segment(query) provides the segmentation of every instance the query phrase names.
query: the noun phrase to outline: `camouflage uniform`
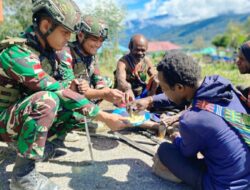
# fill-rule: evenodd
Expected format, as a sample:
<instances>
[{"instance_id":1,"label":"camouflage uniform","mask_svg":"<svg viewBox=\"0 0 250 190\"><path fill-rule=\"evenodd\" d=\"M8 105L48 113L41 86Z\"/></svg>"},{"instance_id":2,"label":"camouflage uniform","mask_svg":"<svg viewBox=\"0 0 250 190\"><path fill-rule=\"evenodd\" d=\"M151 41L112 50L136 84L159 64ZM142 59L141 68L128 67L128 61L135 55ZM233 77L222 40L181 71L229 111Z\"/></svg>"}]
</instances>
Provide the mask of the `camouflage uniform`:
<instances>
[{"instance_id":1,"label":"camouflage uniform","mask_svg":"<svg viewBox=\"0 0 250 190\"><path fill-rule=\"evenodd\" d=\"M105 87L107 87L111 88L112 86L112 80L109 78L105 76L101 76L98 64L98 61L96 56L90 56L92 55L87 56L83 55L79 42L76 41L69 44L70 49L73 59L73 67L74 73L76 78L81 78L86 80L89 81L90 85L91 86L96 89L101 89Z\"/></svg>"},{"instance_id":2,"label":"camouflage uniform","mask_svg":"<svg viewBox=\"0 0 250 190\"><path fill-rule=\"evenodd\" d=\"M44 147L47 137L54 135L61 135L75 127L84 127L80 121L83 121L84 115L91 118L96 116L99 112L99 108L91 103L83 96L68 89L70 83L74 77L71 64L72 58L69 52L57 57L54 51L43 51L31 27L23 36L27 39L27 43L22 45L11 45L0 53L0 77L1 81L0 86L0 140L9 142L13 141L17 141L18 152L19 156L34 159L38 159L43 157Z\"/></svg>"},{"instance_id":3,"label":"camouflage uniform","mask_svg":"<svg viewBox=\"0 0 250 190\"><path fill-rule=\"evenodd\" d=\"M82 52L82 43L84 43L84 41L80 42L79 42L78 38L77 40L69 44L70 49L73 59L73 68L76 78L82 78L88 81L89 81L90 85L96 89L101 89L105 87L107 87L111 88L112 86L112 81L110 78L102 76L100 74L97 57L93 55L84 55ZM84 37L87 38L90 36L92 36L106 40L108 36L108 29L106 25L103 21L98 18L91 16L84 16L78 26L80 32L84 33Z\"/></svg>"}]
</instances>

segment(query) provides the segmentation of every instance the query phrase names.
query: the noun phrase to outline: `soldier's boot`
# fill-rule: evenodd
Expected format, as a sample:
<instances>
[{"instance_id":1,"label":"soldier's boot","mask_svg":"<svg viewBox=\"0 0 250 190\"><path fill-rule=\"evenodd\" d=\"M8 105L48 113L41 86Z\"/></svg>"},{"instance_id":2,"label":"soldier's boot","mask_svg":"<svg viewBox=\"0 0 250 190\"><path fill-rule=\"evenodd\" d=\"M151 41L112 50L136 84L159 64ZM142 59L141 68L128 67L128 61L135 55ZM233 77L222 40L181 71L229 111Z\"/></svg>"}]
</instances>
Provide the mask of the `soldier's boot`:
<instances>
[{"instance_id":1,"label":"soldier's boot","mask_svg":"<svg viewBox=\"0 0 250 190\"><path fill-rule=\"evenodd\" d=\"M55 145L49 142L46 142L45 147L43 158L39 161L48 161L49 159L54 157L55 155Z\"/></svg>"},{"instance_id":2,"label":"soldier's boot","mask_svg":"<svg viewBox=\"0 0 250 190\"><path fill-rule=\"evenodd\" d=\"M17 156L16 162L13 171L12 175L12 179L10 183L10 190L59 190L59 187L45 176L41 174L35 170L35 161L30 159L22 158Z\"/></svg>"},{"instance_id":3,"label":"soldier's boot","mask_svg":"<svg viewBox=\"0 0 250 190\"><path fill-rule=\"evenodd\" d=\"M45 162L49 160L50 159L57 158L63 156L67 154L68 153L62 150L56 149L59 148L65 148L65 146L62 140L58 139L56 139L51 142L48 142L47 140L45 147L44 154L43 158L38 161L40 161Z\"/></svg>"}]
</instances>

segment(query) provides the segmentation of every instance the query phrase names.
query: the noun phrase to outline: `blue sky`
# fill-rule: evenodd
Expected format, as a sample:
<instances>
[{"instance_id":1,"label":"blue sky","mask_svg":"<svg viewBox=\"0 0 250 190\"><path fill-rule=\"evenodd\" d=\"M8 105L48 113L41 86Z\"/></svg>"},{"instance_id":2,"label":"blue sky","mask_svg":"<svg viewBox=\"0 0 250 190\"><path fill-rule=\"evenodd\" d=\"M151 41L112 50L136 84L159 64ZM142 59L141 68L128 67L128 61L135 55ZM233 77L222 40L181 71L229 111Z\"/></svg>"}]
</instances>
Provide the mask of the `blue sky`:
<instances>
[{"instance_id":1,"label":"blue sky","mask_svg":"<svg viewBox=\"0 0 250 190\"><path fill-rule=\"evenodd\" d=\"M149 1L147 0L142 0L138 1L124 1L124 4L127 5L127 8L132 11L132 10L141 9L142 5L143 5Z\"/></svg>"},{"instance_id":2,"label":"blue sky","mask_svg":"<svg viewBox=\"0 0 250 190\"><path fill-rule=\"evenodd\" d=\"M141 19L141 20L152 17L167 14L171 15L173 18L173 22L182 23L187 23L216 16L220 14L231 13L243 13L250 12L250 0L109 0L113 2L118 6L122 6L127 8L127 13L126 20L137 19ZM89 0L76 0L77 4L83 9L86 7L88 8L95 5L97 3L103 3L105 7L106 0L91 0L91 4Z\"/></svg>"}]
</instances>

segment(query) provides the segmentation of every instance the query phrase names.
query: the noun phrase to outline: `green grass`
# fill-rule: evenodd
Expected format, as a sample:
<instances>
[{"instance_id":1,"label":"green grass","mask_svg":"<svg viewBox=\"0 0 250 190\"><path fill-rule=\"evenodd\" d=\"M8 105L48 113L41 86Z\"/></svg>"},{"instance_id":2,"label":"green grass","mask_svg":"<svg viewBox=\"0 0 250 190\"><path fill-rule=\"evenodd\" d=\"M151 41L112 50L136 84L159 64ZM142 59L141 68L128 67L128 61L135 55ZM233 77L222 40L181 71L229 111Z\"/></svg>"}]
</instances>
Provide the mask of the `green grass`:
<instances>
[{"instance_id":1,"label":"green grass","mask_svg":"<svg viewBox=\"0 0 250 190\"><path fill-rule=\"evenodd\" d=\"M213 64L203 64L201 65L202 69L202 76L213 75L217 74L224 77L228 79L235 85L237 85L250 86L250 74L240 74L236 65L235 64L225 63L215 63Z\"/></svg>"},{"instance_id":2,"label":"green grass","mask_svg":"<svg viewBox=\"0 0 250 190\"><path fill-rule=\"evenodd\" d=\"M98 55L99 64L101 75L110 77L113 81L114 78L114 74L113 73L116 68L117 63L118 59L123 55L114 51L105 49L105 51L101 54Z\"/></svg>"}]
</instances>

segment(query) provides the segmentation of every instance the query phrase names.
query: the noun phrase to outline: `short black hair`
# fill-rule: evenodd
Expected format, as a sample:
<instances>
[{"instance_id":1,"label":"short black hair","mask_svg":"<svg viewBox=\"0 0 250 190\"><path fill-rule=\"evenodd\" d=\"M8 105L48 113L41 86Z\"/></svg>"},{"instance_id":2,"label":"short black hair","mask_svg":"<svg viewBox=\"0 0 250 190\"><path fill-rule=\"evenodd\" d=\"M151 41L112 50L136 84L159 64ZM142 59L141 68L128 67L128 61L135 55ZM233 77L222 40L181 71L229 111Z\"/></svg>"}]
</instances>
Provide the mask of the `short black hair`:
<instances>
[{"instance_id":1,"label":"short black hair","mask_svg":"<svg viewBox=\"0 0 250 190\"><path fill-rule=\"evenodd\" d=\"M174 87L174 85L178 83L183 85L186 86L193 87L197 84L200 79L201 75L201 69L197 62L190 56L189 56L184 53L179 51L174 51L176 52L168 52L159 63L157 66L157 70L163 73L163 76L165 81L170 87Z\"/></svg>"}]
</instances>

